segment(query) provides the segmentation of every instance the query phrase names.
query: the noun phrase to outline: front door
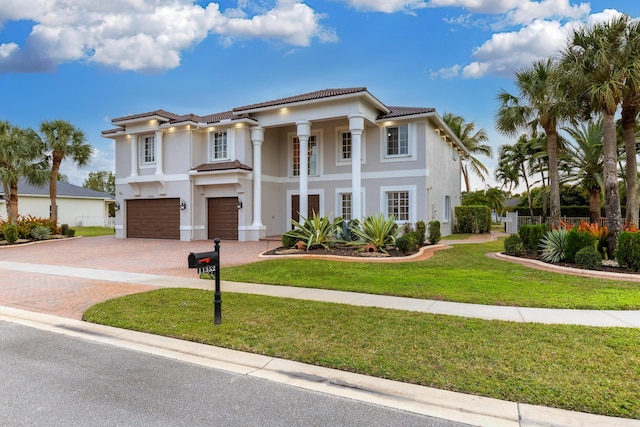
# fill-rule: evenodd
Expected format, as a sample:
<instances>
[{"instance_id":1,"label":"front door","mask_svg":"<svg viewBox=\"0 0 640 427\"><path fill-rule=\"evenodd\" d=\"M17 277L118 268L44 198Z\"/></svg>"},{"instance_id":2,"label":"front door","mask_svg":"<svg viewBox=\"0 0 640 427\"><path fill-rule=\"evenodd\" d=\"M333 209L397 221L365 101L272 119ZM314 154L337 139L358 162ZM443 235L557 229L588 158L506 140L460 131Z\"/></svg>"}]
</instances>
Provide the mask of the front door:
<instances>
[{"instance_id":1,"label":"front door","mask_svg":"<svg viewBox=\"0 0 640 427\"><path fill-rule=\"evenodd\" d=\"M320 212L320 195L308 195L308 212L306 218L312 217L314 213L319 214ZM291 205L292 207L291 218L299 223L300 220L299 210L300 208L300 200L299 195L292 195L292 201Z\"/></svg>"}]
</instances>

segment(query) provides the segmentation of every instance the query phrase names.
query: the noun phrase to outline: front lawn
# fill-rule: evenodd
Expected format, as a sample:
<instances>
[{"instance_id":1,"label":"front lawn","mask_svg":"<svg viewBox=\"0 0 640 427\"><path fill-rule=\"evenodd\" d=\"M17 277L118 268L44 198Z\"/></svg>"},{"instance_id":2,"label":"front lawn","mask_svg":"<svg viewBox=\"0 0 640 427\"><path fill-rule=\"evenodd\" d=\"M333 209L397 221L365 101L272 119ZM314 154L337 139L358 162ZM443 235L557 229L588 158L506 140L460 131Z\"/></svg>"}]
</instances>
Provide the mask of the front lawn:
<instances>
[{"instance_id":1,"label":"front lawn","mask_svg":"<svg viewBox=\"0 0 640 427\"><path fill-rule=\"evenodd\" d=\"M621 417L640 418L640 355L640 330L635 329L529 324L484 320L261 296L227 293L223 295L223 324L214 327L212 323L212 292L187 289L164 289L111 300L93 307L84 314L87 321L157 334L401 381L506 400Z\"/></svg>"},{"instance_id":2,"label":"front lawn","mask_svg":"<svg viewBox=\"0 0 640 427\"><path fill-rule=\"evenodd\" d=\"M80 227L72 227L75 231L75 236L91 237L95 236L110 235L114 235L114 228L108 227L104 227L90 226L84 227L78 226Z\"/></svg>"},{"instance_id":3,"label":"front lawn","mask_svg":"<svg viewBox=\"0 0 640 427\"><path fill-rule=\"evenodd\" d=\"M275 258L267 261L245 265L221 268L222 280L338 290L492 305L503 305L556 308L624 310L635 310L640 308L640 282L628 282L588 278L541 271L508 262L487 258L484 253L503 251L503 239L489 243L456 245L451 249L437 251L430 260L402 263L357 263L321 260Z\"/></svg>"}]
</instances>

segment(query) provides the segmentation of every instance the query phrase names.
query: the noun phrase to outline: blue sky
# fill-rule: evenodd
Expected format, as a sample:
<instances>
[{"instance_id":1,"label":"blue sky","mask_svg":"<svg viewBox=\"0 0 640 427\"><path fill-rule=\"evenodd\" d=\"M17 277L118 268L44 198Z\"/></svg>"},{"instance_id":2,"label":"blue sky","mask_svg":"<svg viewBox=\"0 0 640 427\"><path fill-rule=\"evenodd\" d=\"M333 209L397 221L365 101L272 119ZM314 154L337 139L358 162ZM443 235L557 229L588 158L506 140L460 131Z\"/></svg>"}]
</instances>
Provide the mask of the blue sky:
<instances>
[{"instance_id":1,"label":"blue sky","mask_svg":"<svg viewBox=\"0 0 640 427\"><path fill-rule=\"evenodd\" d=\"M386 105L433 107L440 113L453 112L487 130L495 152L500 145L513 142L494 131L495 97L501 88L513 91L513 70L555 53L561 48L571 27L605 19L617 12L640 17L640 2L636 0L296 0L222 0L217 2L180 0L0 0L0 118L19 126L37 129L41 120L66 119L82 129L95 150L90 166L79 169L67 161L61 170L78 186L91 170L114 170L114 149L112 141L101 138L100 131L111 128L111 118L160 109L180 114L212 114L240 106L328 88L364 86ZM492 171L496 160L483 159ZM474 187L483 188L482 182L476 180Z\"/></svg>"}]
</instances>

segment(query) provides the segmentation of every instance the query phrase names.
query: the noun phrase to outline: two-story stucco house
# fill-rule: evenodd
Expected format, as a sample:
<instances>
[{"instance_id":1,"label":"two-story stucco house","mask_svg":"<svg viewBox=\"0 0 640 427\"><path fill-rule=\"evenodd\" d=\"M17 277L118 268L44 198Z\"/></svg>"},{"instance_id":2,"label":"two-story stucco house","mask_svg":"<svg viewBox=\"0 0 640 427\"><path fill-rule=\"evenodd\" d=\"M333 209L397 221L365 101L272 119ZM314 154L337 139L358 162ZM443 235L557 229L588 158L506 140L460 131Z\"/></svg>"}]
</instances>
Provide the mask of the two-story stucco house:
<instances>
[{"instance_id":1,"label":"two-story stucco house","mask_svg":"<svg viewBox=\"0 0 640 427\"><path fill-rule=\"evenodd\" d=\"M189 241L215 238L245 240L257 240L268 235L277 235L291 229L291 220L315 213L353 219L381 213L395 216L400 223L440 220L443 236L452 232L454 206L460 203L461 187L460 161L467 152L433 108L390 107L382 103L364 87L324 90L235 108L230 111L204 116L178 115L161 110L112 119L115 129L103 131L102 136L116 140L116 236L178 239Z\"/></svg>"}]
</instances>

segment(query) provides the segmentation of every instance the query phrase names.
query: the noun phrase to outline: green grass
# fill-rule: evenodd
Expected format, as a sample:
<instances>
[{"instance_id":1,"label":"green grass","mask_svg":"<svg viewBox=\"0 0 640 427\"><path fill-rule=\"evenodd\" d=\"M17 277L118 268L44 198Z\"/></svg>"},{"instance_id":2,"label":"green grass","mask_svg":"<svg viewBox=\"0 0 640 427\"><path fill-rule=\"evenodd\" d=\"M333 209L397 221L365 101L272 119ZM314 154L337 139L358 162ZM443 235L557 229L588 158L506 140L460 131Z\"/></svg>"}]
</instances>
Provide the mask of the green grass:
<instances>
[{"instance_id":1,"label":"green grass","mask_svg":"<svg viewBox=\"0 0 640 427\"><path fill-rule=\"evenodd\" d=\"M417 262L397 263L355 263L323 260L277 259L221 269L222 280L338 290L492 305L502 305L555 308L636 310L640 308L640 283L588 278L540 271L504 261L490 259L484 255L488 252L498 252L503 250L503 239L491 243L456 245L452 249L437 251L431 259Z\"/></svg>"},{"instance_id":2,"label":"green grass","mask_svg":"<svg viewBox=\"0 0 640 427\"><path fill-rule=\"evenodd\" d=\"M469 233L462 233L458 234L453 234L441 237L441 240L463 240L468 238L473 235Z\"/></svg>"},{"instance_id":3,"label":"green grass","mask_svg":"<svg viewBox=\"0 0 640 427\"><path fill-rule=\"evenodd\" d=\"M75 231L75 236L91 237L95 236L110 235L114 235L114 229L109 227L72 227Z\"/></svg>"},{"instance_id":4,"label":"green grass","mask_svg":"<svg viewBox=\"0 0 640 427\"><path fill-rule=\"evenodd\" d=\"M212 322L212 292L184 289L164 289L116 299L95 306L85 313L84 320L234 349L449 390L532 404L621 417L640 418L640 355L640 330L634 329L527 324L473 319L260 296L227 293L223 295L223 324L213 327Z\"/></svg>"}]
</instances>

